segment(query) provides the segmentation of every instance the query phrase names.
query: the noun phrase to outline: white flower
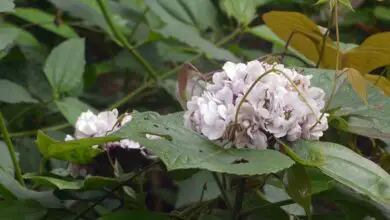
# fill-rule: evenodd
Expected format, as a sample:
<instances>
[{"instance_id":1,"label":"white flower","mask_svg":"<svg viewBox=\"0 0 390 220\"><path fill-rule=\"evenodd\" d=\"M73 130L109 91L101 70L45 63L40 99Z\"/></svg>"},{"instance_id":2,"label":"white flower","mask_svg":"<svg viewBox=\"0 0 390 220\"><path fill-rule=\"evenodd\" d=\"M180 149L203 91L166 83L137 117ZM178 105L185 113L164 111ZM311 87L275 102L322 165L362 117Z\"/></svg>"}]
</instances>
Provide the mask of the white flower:
<instances>
[{"instance_id":1,"label":"white flower","mask_svg":"<svg viewBox=\"0 0 390 220\"><path fill-rule=\"evenodd\" d=\"M262 149L267 148L269 135L279 138L285 137L290 141L305 139L316 140L320 138L328 127L326 115L321 119L321 123L316 123L322 113L325 95L323 90L310 85L311 76L302 75L295 70L286 68L280 64L269 64L255 60L247 63L238 63L226 62L221 72L215 72L211 81L205 85L205 89L201 95L193 96L187 103L188 109L184 115L184 126L205 136L211 140L232 141L236 148L244 147Z\"/></svg>"},{"instance_id":2,"label":"white flower","mask_svg":"<svg viewBox=\"0 0 390 220\"><path fill-rule=\"evenodd\" d=\"M70 141L70 140L87 138L94 137L103 137L113 133L119 129L126 124L131 122L132 118L131 114L126 113L121 119L120 122L118 117L119 115L117 109L110 111L104 111L96 115L90 110L82 113L78 118L75 125L75 132L74 137L70 135L66 135L65 141ZM118 147L130 149L145 149L140 144L132 140L126 139L119 140L121 141L107 143L102 146L103 149L107 150L113 147ZM159 136L149 136L152 138L157 138ZM98 147L97 145L92 147Z\"/></svg>"}]
</instances>

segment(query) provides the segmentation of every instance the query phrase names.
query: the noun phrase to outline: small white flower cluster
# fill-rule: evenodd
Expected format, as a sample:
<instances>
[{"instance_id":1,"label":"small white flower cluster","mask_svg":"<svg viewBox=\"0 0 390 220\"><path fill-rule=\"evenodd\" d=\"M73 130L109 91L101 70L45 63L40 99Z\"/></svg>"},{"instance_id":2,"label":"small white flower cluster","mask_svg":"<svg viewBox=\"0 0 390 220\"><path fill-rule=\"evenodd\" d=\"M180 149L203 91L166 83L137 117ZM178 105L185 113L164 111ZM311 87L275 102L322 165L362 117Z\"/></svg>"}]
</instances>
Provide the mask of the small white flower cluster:
<instances>
[{"instance_id":1,"label":"small white flower cluster","mask_svg":"<svg viewBox=\"0 0 390 220\"><path fill-rule=\"evenodd\" d=\"M264 149L268 147L268 139L271 135L277 138L285 137L290 141L301 139L317 140L323 135L323 131L328 128L327 113L318 122L325 104L324 100L325 94L322 89L310 86L311 77L300 74L295 70L286 68L280 64L270 64L254 60L245 64L228 62L224 64L223 71L214 73L211 81L206 84L205 89L201 95L194 95L187 103L187 110L184 116L185 120L185 127L192 129L197 132L202 134L211 140L232 140L234 145L238 148L253 148ZM237 117L236 122L236 113L239 109Z\"/></svg>"},{"instance_id":2,"label":"small white flower cluster","mask_svg":"<svg viewBox=\"0 0 390 220\"><path fill-rule=\"evenodd\" d=\"M87 138L96 137L103 137L113 133L120 129L124 125L132 120L132 116L126 113L120 122L118 119L118 113L117 109L113 109L115 110L100 112L97 116L90 110L82 113L78 118L75 125L75 130L74 137L68 134L65 138L66 141L70 140ZM134 149L142 149L141 145L138 143L128 139L123 139L117 142L111 142L102 146L106 150L110 148L118 146L123 148Z\"/></svg>"},{"instance_id":3,"label":"small white flower cluster","mask_svg":"<svg viewBox=\"0 0 390 220\"><path fill-rule=\"evenodd\" d=\"M103 137L113 133L119 130L123 126L128 123L132 120L131 114L126 113L120 121L118 118L118 113L117 109L113 109L115 110L101 112L96 115L90 110L82 113L78 118L75 125L75 131L74 136L66 135L65 141L68 141L78 139L97 137ZM112 142L106 143L101 146L103 150L107 151L111 149L116 147L120 147L126 149L139 149L141 154L147 158L154 159L155 157L151 152L139 143L129 139L123 139L116 142ZM71 164L70 169L72 176L85 176L87 173L87 169L88 165ZM161 137L153 135L146 134L146 138L151 139L157 139ZM100 147L96 145L95 148Z\"/></svg>"}]
</instances>

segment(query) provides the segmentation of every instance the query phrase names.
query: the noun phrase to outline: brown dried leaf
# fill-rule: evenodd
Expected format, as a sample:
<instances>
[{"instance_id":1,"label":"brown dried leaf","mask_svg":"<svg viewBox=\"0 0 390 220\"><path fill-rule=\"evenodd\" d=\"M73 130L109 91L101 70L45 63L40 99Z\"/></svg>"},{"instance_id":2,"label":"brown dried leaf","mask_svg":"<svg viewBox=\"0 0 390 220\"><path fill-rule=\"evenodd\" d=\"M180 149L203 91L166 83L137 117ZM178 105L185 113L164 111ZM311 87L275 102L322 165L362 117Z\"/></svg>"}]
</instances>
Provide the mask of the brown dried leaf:
<instances>
[{"instance_id":1,"label":"brown dried leaf","mask_svg":"<svg viewBox=\"0 0 390 220\"><path fill-rule=\"evenodd\" d=\"M346 73L346 78L351 85L354 90L359 97L366 103L364 104L368 104L367 99L368 99L367 90L367 84L366 80L361 73L357 70L353 68L348 68L347 72Z\"/></svg>"}]
</instances>

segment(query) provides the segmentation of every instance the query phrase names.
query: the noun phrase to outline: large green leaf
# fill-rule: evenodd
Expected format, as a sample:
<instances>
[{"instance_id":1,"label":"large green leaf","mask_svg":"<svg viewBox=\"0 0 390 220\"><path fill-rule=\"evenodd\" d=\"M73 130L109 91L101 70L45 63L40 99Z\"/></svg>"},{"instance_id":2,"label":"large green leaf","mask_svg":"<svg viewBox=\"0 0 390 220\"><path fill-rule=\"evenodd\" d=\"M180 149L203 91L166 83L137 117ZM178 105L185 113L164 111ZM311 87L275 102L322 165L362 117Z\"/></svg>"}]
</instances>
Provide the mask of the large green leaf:
<instances>
[{"instance_id":1,"label":"large green leaf","mask_svg":"<svg viewBox=\"0 0 390 220\"><path fill-rule=\"evenodd\" d=\"M19 33L17 29L13 28L0 28L0 50L1 50L5 49L8 45L12 44L18 36Z\"/></svg>"},{"instance_id":2,"label":"large green leaf","mask_svg":"<svg viewBox=\"0 0 390 220\"><path fill-rule=\"evenodd\" d=\"M357 154L348 148L338 144L328 142L312 141L300 141L295 144L295 148L296 152L304 157L308 160L313 160L313 158L309 156L314 153L321 152L324 157L324 165L318 167L322 172L357 191L377 200L382 201L390 199L390 175L375 163Z\"/></svg>"},{"instance_id":3,"label":"large green leaf","mask_svg":"<svg viewBox=\"0 0 390 220\"><path fill-rule=\"evenodd\" d=\"M53 187L60 190L98 190L102 189L107 186L113 185L117 185L120 181L116 179L98 176L88 176L83 180L77 180L64 178L51 173L41 174L30 173L23 176L23 177L32 181L41 186Z\"/></svg>"},{"instance_id":4,"label":"large green leaf","mask_svg":"<svg viewBox=\"0 0 390 220\"><path fill-rule=\"evenodd\" d=\"M99 218L99 220L127 220L131 219L144 220L168 220L171 218L167 215L155 213L149 211L137 210L132 211L128 210L120 210L118 211L112 212Z\"/></svg>"},{"instance_id":5,"label":"large green leaf","mask_svg":"<svg viewBox=\"0 0 390 220\"><path fill-rule=\"evenodd\" d=\"M24 102L27 103L35 103L38 101L31 97L31 96L28 92L27 90L26 90L21 86L8 80L0 79L0 102L13 103L11 104Z\"/></svg>"},{"instance_id":6,"label":"large green leaf","mask_svg":"<svg viewBox=\"0 0 390 220\"><path fill-rule=\"evenodd\" d=\"M179 41L188 45L199 49L203 51L208 56L219 60L223 60L238 61L238 58L233 55L230 51L220 48L215 45L201 36L199 30L194 27L180 21L175 15L170 13L171 8L170 8L163 4L167 0L163 1L146 0L145 2L149 7L154 16L148 19L151 24L153 30L161 34L166 37L172 37ZM163 24L156 25L156 16L160 18ZM170 0L168 5L172 5L171 4Z\"/></svg>"},{"instance_id":7,"label":"large green leaf","mask_svg":"<svg viewBox=\"0 0 390 220\"><path fill-rule=\"evenodd\" d=\"M0 3L0 13L3 12L13 12L15 7L14 0L2 0Z\"/></svg>"},{"instance_id":8,"label":"large green leaf","mask_svg":"<svg viewBox=\"0 0 390 220\"><path fill-rule=\"evenodd\" d=\"M39 203L45 207L54 208L56 208L60 206L60 201L54 196L52 191L48 191L40 192L30 190L22 186L7 172L2 169L0 169L0 193L2 197L7 196L6 198L10 199L14 198L23 199L32 199L38 201Z\"/></svg>"},{"instance_id":9,"label":"large green leaf","mask_svg":"<svg viewBox=\"0 0 390 220\"><path fill-rule=\"evenodd\" d=\"M40 151L44 157L48 159L51 158L68 161L79 164L86 164L90 163L95 156L103 152L101 149L95 147L93 146L97 145L109 142L117 141L121 138L115 137L102 137L79 139L80 140L65 141L57 142L53 139L46 135L40 130L38 133L36 142Z\"/></svg>"},{"instance_id":10,"label":"large green leaf","mask_svg":"<svg viewBox=\"0 0 390 220\"><path fill-rule=\"evenodd\" d=\"M239 0L241 1L233 0L222 0L221 2L220 0L221 8L225 10L225 11L229 17L234 17L238 22L246 25L250 23L255 17L257 1L255 0Z\"/></svg>"},{"instance_id":11,"label":"large green leaf","mask_svg":"<svg viewBox=\"0 0 390 220\"><path fill-rule=\"evenodd\" d=\"M30 220L39 220L44 218L47 212L48 211L37 202L33 200L14 200L12 201L4 201L0 202L0 219L15 220L29 219Z\"/></svg>"},{"instance_id":12,"label":"large green leaf","mask_svg":"<svg viewBox=\"0 0 390 220\"><path fill-rule=\"evenodd\" d=\"M276 172L289 167L294 163L290 158L274 150L234 149L225 149L202 137L198 134L183 127L183 116L182 112L165 116L161 116L153 112L146 112L144 113L134 112L132 122L127 124L113 135L134 140L145 146L160 158L166 165L168 170L198 168L204 169L217 172L222 172L243 175L253 175ZM151 140L146 138L145 134L153 134L161 136L163 139Z\"/></svg>"},{"instance_id":13,"label":"large green leaf","mask_svg":"<svg viewBox=\"0 0 390 220\"><path fill-rule=\"evenodd\" d=\"M71 38L78 37L77 33L70 27L66 24L62 24L58 27L54 24L55 16L46 12L42 11L38 9L30 8L17 8L14 13L11 13L14 15L20 18L37 25L47 30L52 32L65 38Z\"/></svg>"},{"instance_id":14,"label":"large green leaf","mask_svg":"<svg viewBox=\"0 0 390 220\"><path fill-rule=\"evenodd\" d=\"M390 109L390 97L384 95L382 91L368 82L369 84L367 90L368 93L367 106L354 91L351 85L346 81L344 76L340 76L337 80L337 90L330 104L330 109L334 110L333 114L337 116L343 116L352 115L370 122L366 124L366 128L362 128L363 123L359 123L360 129L351 129L351 133L355 131L363 135L377 137L378 135L382 136L386 136L390 135L390 112L386 110ZM331 91L332 83L335 72L336 71L320 69L305 69L304 74L313 75L311 82L312 85L322 88L326 93L329 98L329 96ZM380 131L378 134L373 136L372 129ZM354 120L354 125L357 125Z\"/></svg>"},{"instance_id":15,"label":"large green leaf","mask_svg":"<svg viewBox=\"0 0 390 220\"><path fill-rule=\"evenodd\" d=\"M77 119L81 114L82 113L87 111L88 110L92 110L90 111L96 112L96 110L87 104L74 97L68 97L60 101L56 101L57 106L60 110L61 112L68 121L70 123L74 126L77 120Z\"/></svg>"},{"instance_id":16,"label":"large green leaf","mask_svg":"<svg viewBox=\"0 0 390 220\"><path fill-rule=\"evenodd\" d=\"M68 40L62 43L52 50L49 56L46 61L44 68L44 71L48 80L54 91L54 93L70 92L78 87L81 83L83 79L83 75L85 66L85 40L83 39L77 38Z\"/></svg>"},{"instance_id":17,"label":"large green leaf","mask_svg":"<svg viewBox=\"0 0 390 220\"><path fill-rule=\"evenodd\" d=\"M14 168L11 157L10 156L7 146L3 141L0 141L0 168L5 170L5 171L9 172L11 176L14 176Z\"/></svg>"},{"instance_id":18,"label":"large green leaf","mask_svg":"<svg viewBox=\"0 0 390 220\"><path fill-rule=\"evenodd\" d=\"M179 182L178 183L179 190L175 207L180 208L201 201L207 201L216 198L220 195L220 190L217 185L213 176L210 172L205 171L201 171L187 179Z\"/></svg>"},{"instance_id":19,"label":"large green leaf","mask_svg":"<svg viewBox=\"0 0 390 220\"><path fill-rule=\"evenodd\" d=\"M290 197L304 208L307 215L311 215L311 183L308 175L305 169L302 165L298 164L294 164L293 166L286 170L283 180L286 192L290 195Z\"/></svg>"}]
</instances>

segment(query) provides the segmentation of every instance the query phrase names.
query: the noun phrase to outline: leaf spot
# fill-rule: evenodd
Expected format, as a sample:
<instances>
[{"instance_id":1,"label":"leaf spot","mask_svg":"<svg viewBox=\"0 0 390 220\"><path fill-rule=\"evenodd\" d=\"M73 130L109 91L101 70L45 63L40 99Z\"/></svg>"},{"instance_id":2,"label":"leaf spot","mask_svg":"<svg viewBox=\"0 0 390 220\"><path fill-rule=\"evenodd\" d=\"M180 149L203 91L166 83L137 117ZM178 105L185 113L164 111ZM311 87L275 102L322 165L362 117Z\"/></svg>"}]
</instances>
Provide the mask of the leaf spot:
<instances>
[{"instance_id":1,"label":"leaf spot","mask_svg":"<svg viewBox=\"0 0 390 220\"><path fill-rule=\"evenodd\" d=\"M231 164L238 164L245 163L249 163L249 161L243 158L238 159L234 160Z\"/></svg>"}]
</instances>

